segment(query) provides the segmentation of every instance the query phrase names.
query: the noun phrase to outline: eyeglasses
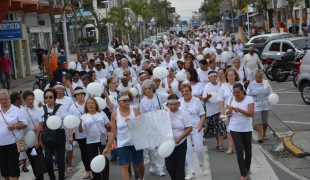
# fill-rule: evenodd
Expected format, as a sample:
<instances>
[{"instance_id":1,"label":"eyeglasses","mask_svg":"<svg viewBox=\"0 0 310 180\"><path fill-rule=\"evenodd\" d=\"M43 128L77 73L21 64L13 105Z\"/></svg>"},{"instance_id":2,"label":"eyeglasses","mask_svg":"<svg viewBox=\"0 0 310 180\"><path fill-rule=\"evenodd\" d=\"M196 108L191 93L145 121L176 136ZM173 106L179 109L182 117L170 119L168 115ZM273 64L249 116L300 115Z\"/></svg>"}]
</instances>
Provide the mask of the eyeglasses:
<instances>
[{"instance_id":1,"label":"eyeglasses","mask_svg":"<svg viewBox=\"0 0 310 180\"><path fill-rule=\"evenodd\" d=\"M52 96L45 96L44 99L54 99L54 97Z\"/></svg>"},{"instance_id":2,"label":"eyeglasses","mask_svg":"<svg viewBox=\"0 0 310 180\"><path fill-rule=\"evenodd\" d=\"M78 93L75 95L84 95L84 93Z\"/></svg>"},{"instance_id":3,"label":"eyeglasses","mask_svg":"<svg viewBox=\"0 0 310 180\"><path fill-rule=\"evenodd\" d=\"M120 100L123 101L125 103L132 102L128 99L126 100Z\"/></svg>"}]
</instances>

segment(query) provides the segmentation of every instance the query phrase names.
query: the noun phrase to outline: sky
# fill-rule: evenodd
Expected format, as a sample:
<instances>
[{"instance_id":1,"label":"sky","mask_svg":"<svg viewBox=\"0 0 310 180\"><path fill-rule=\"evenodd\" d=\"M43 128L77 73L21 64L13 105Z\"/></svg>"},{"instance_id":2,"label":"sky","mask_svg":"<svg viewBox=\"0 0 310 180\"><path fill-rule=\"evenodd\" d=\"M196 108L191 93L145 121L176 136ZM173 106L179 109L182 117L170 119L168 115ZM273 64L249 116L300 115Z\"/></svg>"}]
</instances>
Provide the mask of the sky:
<instances>
[{"instance_id":1,"label":"sky","mask_svg":"<svg viewBox=\"0 0 310 180\"><path fill-rule=\"evenodd\" d=\"M176 13L180 15L182 17L179 19L183 20L187 20L188 21L192 15L192 12L196 10L197 12L200 7L203 1L204 0L167 0L169 1L173 4L171 5L176 8Z\"/></svg>"}]
</instances>

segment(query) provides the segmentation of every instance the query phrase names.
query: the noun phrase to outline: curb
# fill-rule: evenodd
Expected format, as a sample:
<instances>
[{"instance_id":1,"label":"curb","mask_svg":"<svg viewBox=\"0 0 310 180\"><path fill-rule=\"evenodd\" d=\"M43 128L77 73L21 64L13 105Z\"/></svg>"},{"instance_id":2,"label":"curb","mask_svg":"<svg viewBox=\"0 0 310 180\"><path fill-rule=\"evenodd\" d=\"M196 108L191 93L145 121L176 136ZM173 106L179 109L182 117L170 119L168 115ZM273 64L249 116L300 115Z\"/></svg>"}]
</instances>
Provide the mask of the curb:
<instances>
[{"instance_id":1,"label":"curb","mask_svg":"<svg viewBox=\"0 0 310 180\"><path fill-rule=\"evenodd\" d=\"M303 151L292 143L291 138L294 134L293 132L291 135L286 135L288 136L284 137L283 142L284 148L295 156L295 157L300 158L304 157L305 156L305 152Z\"/></svg>"}]
</instances>

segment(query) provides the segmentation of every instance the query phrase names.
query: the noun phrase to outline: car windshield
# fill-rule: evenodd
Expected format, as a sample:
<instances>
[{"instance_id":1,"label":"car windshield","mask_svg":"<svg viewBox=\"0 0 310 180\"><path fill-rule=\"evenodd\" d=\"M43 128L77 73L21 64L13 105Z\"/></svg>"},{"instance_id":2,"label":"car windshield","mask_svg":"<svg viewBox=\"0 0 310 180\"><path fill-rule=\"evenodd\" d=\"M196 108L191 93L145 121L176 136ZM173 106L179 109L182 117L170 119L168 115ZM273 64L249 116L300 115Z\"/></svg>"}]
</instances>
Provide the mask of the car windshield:
<instances>
[{"instance_id":1,"label":"car windshield","mask_svg":"<svg viewBox=\"0 0 310 180\"><path fill-rule=\"evenodd\" d=\"M303 49L310 49L310 39L306 38L308 39L303 39L297 40L292 42L296 48L300 50Z\"/></svg>"}]
</instances>

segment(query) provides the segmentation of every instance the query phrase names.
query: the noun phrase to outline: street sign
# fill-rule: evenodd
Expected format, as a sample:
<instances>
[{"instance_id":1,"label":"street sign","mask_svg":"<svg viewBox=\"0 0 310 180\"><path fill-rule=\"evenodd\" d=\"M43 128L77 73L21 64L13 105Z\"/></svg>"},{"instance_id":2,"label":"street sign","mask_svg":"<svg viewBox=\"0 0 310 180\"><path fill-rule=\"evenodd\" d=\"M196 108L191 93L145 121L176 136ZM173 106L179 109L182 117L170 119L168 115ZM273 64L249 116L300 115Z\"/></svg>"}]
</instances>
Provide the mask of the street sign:
<instances>
[{"instance_id":1,"label":"street sign","mask_svg":"<svg viewBox=\"0 0 310 180\"><path fill-rule=\"evenodd\" d=\"M17 20L13 20L15 21L2 21L2 23L0 25L0 41L4 41L19 40L23 39L22 30L22 22Z\"/></svg>"}]
</instances>

